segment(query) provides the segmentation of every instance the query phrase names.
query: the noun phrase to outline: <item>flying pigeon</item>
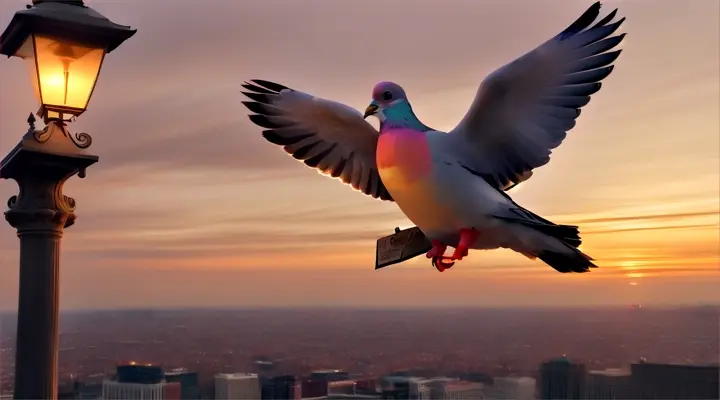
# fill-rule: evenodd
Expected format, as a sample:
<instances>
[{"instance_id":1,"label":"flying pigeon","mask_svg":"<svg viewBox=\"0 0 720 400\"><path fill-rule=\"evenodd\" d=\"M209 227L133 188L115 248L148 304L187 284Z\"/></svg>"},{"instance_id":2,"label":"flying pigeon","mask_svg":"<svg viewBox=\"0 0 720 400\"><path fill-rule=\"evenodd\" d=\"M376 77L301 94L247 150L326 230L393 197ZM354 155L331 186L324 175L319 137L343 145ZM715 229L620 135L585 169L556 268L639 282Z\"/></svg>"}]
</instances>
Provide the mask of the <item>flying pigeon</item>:
<instances>
[{"instance_id":1,"label":"flying pigeon","mask_svg":"<svg viewBox=\"0 0 720 400\"><path fill-rule=\"evenodd\" d=\"M467 113L452 131L440 132L422 123L414 113L405 91L395 82L380 82L373 88L371 101L364 114L344 104L324 99L265 80L252 80L242 85L247 91L242 93L252 100L242 102L253 114L248 118L264 129L262 136L308 166L351 185L355 189L380 200L394 201L403 212L431 240L432 248L426 255L440 272L468 255L470 249L509 248L531 259L539 258L560 273L585 273L597 266L579 248L581 240L577 226L555 224L518 205L505 191L531 177L533 169L547 164L552 150L561 144L592 95L600 90L602 81L611 73L621 50L616 49L626 34L614 35L625 19L613 22L617 9L598 21L601 5L598 1L565 30L533 50L488 75L481 84ZM380 119L379 131L365 120L369 115ZM448 246L455 248L451 256L444 255Z\"/></svg>"}]
</instances>

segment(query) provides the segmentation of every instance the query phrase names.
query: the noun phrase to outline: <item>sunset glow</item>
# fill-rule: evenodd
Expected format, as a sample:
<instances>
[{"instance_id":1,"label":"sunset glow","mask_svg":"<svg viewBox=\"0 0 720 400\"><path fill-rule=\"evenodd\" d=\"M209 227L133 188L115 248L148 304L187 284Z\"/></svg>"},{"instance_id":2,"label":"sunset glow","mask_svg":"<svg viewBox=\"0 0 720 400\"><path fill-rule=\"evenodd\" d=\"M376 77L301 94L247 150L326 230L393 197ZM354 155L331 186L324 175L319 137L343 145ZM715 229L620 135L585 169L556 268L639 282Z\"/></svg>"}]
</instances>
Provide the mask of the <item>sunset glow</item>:
<instances>
[{"instance_id":1,"label":"sunset glow","mask_svg":"<svg viewBox=\"0 0 720 400\"><path fill-rule=\"evenodd\" d=\"M377 201L298 163L261 137L261 131L248 121L239 90L243 79L265 78L364 110L376 81L395 80L406 88L416 113L428 126L449 130L464 116L483 76L541 43L577 17L591 2L525 1L522 14L512 2L417 3L417 10L405 19L380 15L364 2L284 2L216 1L198 13L194 2L172 2L173 13L165 12L170 0L148 2L95 0L91 7L139 29L136 38L106 57L90 108L69 129L94 135L91 150L101 161L87 171L87 179L72 179L64 192L77 200L77 224L67 230L63 244L62 308L81 308L179 306L336 305L391 307L447 305L549 305L624 304L663 305L720 302L717 288L720 283L720 53L719 2L618 1L607 4L622 8L628 40L613 72L586 108L565 142L553 152L551 162L509 193L516 202L554 222L580 226L584 252L596 259L599 268L588 274L565 275L510 251L473 252L450 271L439 274L424 256L375 272L375 239L411 225L393 203ZM21 60L0 60L0 155L6 154L27 130L26 115L38 107ZM16 308L18 242L12 227L0 226L0 309ZM397 34L413 42L404 47L389 40L368 40L368 26L384 27L384 38ZM0 3L0 25L4 25L27 1L11 0ZM1 201L18 192L13 181L0 181ZM403 11L402 2L379 2L391 16ZM182 22L191 17L202 21L203 30L187 29ZM414 27L442 22L442 29L425 32Z\"/></svg>"}]
</instances>

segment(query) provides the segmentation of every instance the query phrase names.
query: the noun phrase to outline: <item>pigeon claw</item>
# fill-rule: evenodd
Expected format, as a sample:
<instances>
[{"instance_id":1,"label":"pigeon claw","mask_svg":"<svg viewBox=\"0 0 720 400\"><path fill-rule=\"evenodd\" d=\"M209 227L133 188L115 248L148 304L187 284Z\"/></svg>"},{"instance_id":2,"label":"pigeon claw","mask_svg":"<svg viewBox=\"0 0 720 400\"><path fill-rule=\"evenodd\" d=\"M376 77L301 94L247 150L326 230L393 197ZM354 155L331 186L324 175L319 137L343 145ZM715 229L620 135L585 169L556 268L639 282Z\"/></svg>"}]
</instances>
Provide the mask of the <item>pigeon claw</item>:
<instances>
[{"instance_id":1,"label":"pigeon claw","mask_svg":"<svg viewBox=\"0 0 720 400\"><path fill-rule=\"evenodd\" d=\"M432 264L440 273L452 267L455 263L452 257L445 256L443 255L432 257Z\"/></svg>"},{"instance_id":2,"label":"pigeon claw","mask_svg":"<svg viewBox=\"0 0 720 400\"><path fill-rule=\"evenodd\" d=\"M434 259L434 258L443 256L446 250L447 246L441 243L440 241L436 240L432 240L432 249L428 252L426 253L426 257L429 258Z\"/></svg>"}]
</instances>

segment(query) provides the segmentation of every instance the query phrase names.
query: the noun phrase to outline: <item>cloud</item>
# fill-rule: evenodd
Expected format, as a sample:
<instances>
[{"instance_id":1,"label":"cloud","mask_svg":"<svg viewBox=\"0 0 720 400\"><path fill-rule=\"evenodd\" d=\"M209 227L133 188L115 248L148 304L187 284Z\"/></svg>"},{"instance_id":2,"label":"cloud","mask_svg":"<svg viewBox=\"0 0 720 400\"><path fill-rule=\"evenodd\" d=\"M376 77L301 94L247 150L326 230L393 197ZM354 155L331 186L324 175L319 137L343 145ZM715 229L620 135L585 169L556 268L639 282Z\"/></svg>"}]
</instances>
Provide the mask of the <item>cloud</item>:
<instances>
[{"instance_id":1,"label":"cloud","mask_svg":"<svg viewBox=\"0 0 720 400\"><path fill-rule=\"evenodd\" d=\"M587 230L582 233L586 235L599 234L607 234L623 232L648 231L661 230L695 229L717 228L718 224L697 224L693 225L665 226L640 227L636 228L600 229L602 230Z\"/></svg>"},{"instance_id":2,"label":"cloud","mask_svg":"<svg viewBox=\"0 0 720 400\"><path fill-rule=\"evenodd\" d=\"M720 215L720 210L708 211L690 212L680 213L658 214L647 215L625 216L604 217L598 218L589 218L577 220L577 223L583 224L584 223L621 222L628 221L655 220L659 220L678 219L690 217L695 217L716 216Z\"/></svg>"}]
</instances>

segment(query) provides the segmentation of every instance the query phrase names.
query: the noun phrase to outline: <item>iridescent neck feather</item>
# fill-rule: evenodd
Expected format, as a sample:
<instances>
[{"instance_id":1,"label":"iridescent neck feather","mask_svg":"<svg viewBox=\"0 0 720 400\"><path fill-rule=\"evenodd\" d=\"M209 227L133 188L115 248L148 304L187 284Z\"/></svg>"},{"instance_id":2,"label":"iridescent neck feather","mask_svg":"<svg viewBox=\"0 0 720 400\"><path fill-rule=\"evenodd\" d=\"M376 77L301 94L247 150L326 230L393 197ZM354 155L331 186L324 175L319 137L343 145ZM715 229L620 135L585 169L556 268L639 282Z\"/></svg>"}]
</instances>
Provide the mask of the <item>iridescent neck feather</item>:
<instances>
[{"instance_id":1,"label":"iridescent neck feather","mask_svg":"<svg viewBox=\"0 0 720 400\"><path fill-rule=\"evenodd\" d=\"M432 129L421 122L414 113L410 104L407 100L402 100L392 104L388 107L384 108L380 116L380 131L392 128L409 128L421 132L431 131Z\"/></svg>"}]
</instances>

